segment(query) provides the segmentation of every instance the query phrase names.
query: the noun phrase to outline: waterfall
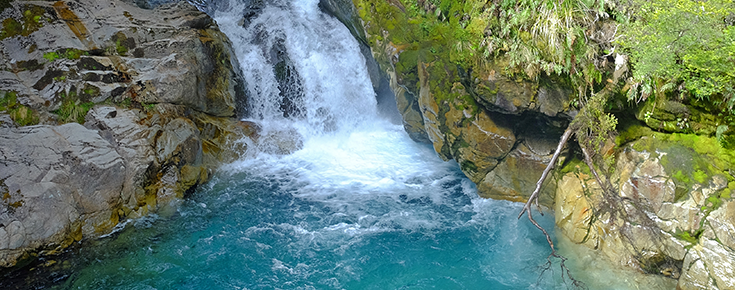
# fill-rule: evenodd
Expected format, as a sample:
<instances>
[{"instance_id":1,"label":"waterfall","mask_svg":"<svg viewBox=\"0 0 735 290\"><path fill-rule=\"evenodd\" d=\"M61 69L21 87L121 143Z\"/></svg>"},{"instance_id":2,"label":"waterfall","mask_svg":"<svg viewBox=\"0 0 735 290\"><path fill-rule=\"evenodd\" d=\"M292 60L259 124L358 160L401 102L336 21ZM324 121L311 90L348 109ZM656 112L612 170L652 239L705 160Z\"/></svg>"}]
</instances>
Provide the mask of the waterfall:
<instances>
[{"instance_id":1,"label":"waterfall","mask_svg":"<svg viewBox=\"0 0 735 290\"><path fill-rule=\"evenodd\" d=\"M330 132L340 132L364 125L367 120L376 119L376 100L365 65L365 60L359 51L359 44L339 21L321 12L318 7L318 0L273 0L269 1L253 1L229 2L225 11L217 11L214 15L222 31L229 35L240 61L249 94L248 105L249 119L258 123L266 130L286 130L293 127L304 139Z\"/></svg>"},{"instance_id":2,"label":"waterfall","mask_svg":"<svg viewBox=\"0 0 735 290\"><path fill-rule=\"evenodd\" d=\"M557 272L540 272L549 251L546 241L532 224L516 219L521 204L478 198L475 185L463 175L455 162L443 162L429 145L414 143L400 126L378 117L375 96L357 43L341 23L318 10L318 0L257 0L236 2L197 0L199 8L214 16L220 28L231 38L248 87L248 120L261 128L257 142L249 149L257 152L225 167L182 202L171 217L148 216L134 221L114 237L97 241L98 245L84 248L79 267L73 267L58 289L567 289ZM641 285L650 290L657 286L642 279L626 280L588 253L584 265L573 267L592 288L632 289ZM536 218L545 228L553 228L553 216Z\"/></svg>"}]
</instances>

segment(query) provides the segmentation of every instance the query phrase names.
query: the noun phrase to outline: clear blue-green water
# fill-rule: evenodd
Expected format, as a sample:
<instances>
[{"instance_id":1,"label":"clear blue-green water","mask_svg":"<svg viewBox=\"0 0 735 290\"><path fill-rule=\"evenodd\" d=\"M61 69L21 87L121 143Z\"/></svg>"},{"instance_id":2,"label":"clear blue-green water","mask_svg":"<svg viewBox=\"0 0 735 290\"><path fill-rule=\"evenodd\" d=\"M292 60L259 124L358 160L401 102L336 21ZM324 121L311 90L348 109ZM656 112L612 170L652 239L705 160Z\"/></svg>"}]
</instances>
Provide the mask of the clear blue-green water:
<instances>
[{"instance_id":1,"label":"clear blue-green water","mask_svg":"<svg viewBox=\"0 0 735 290\"><path fill-rule=\"evenodd\" d=\"M166 217L154 216L134 221L119 233L82 249L85 265L73 273L59 288L74 289L520 289L541 289L558 288L561 279L551 272L541 273L539 268L546 260L549 249L541 233L525 220L515 219L521 204L477 198L474 187L457 168L456 164L443 162L434 155L431 147L413 143L398 125L390 129L354 133L345 138L324 138L307 144L305 149L290 156L248 160L233 165L182 203ZM539 220L548 228L553 228L553 220L547 216Z\"/></svg>"},{"instance_id":2,"label":"clear blue-green water","mask_svg":"<svg viewBox=\"0 0 735 290\"><path fill-rule=\"evenodd\" d=\"M62 272L64 276L51 289L568 289L557 263L548 272L541 271L550 250L542 234L525 219L516 219L522 204L478 198L473 184L460 172L456 163L440 161L431 147L411 141L401 127L384 123L374 128L357 129L348 134L314 137L298 152L285 156L263 155L234 163L223 169L214 180L200 188L180 204L161 210L160 214L131 221L120 231L108 237L91 241L74 253L73 265ZM580 246L567 246L561 239L562 251L569 254L572 274L592 289L672 289L673 282L614 268ZM553 229L553 217L548 214L537 218L546 229Z\"/></svg>"},{"instance_id":3,"label":"clear blue-green water","mask_svg":"<svg viewBox=\"0 0 735 290\"><path fill-rule=\"evenodd\" d=\"M318 10L318 0L219 1L215 8L200 7L210 13L232 42L247 84L249 120L262 127L259 140L243 140L249 147L247 156L219 170L215 177L180 202L162 206L156 214L122 223L112 235L90 240L59 257L42 258L40 264L4 277L0 288L44 289L568 289L557 263L547 271L542 270L550 250L544 236L528 220L516 218L522 204L478 198L474 184L464 176L455 162L443 162L429 145L412 142L401 126L382 119L358 44L341 23ZM612 267L582 247L568 245L561 236L557 242L570 257L568 264L575 277L594 289L667 289L672 283ZM274 68L277 62L285 62L298 80L279 84ZM298 117L283 115L284 94L302 112ZM553 236L554 221L551 214L536 217ZM303 144L284 156L289 144ZM252 10L253 3L263 4ZM213 1L196 1L204 5Z\"/></svg>"}]
</instances>

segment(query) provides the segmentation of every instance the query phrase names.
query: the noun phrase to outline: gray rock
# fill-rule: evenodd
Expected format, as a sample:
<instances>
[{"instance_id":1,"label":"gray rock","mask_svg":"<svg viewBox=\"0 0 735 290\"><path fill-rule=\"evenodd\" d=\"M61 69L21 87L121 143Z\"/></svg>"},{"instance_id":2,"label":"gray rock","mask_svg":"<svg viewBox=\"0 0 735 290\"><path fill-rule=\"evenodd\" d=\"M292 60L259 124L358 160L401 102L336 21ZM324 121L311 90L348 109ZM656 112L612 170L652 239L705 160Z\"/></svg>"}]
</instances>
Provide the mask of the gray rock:
<instances>
[{"instance_id":1,"label":"gray rock","mask_svg":"<svg viewBox=\"0 0 735 290\"><path fill-rule=\"evenodd\" d=\"M699 243L690 249L684 261L683 269L684 271L677 288L682 290L691 289L735 289L735 268L732 261L735 260L735 255L732 250L725 247L716 241L704 238L699 241Z\"/></svg>"},{"instance_id":2,"label":"gray rock","mask_svg":"<svg viewBox=\"0 0 735 290\"><path fill-rule=\"evenodd\" d=\"M122 158L109 143L100 136L97 131L87 129L75 122L58 127L42 126L26 127L15 129L0 129L0 154L3 160L0 164L0 179L2 183L3 206L0 210L0 226L4 227L4 232L0 232L0 266L11 266L19 257L19 252L11 250L22 248L33 248L50 244L60 245L72 232L80 230L82 235L92 235L99 229L105 229L110 223L117 224L117 209L120 205L120 192L122 188L124 176L118 173L125 170L125 164Z\"/></svg>"},{"instance_id":3,"label":"gray rock","mask_svg":"<svg viewBox=\"0 0 735 290\"><path fill-rule=\"evenodd\" d=\"M185 1L160 6L153 10L146 10L118 1L75 0L70 2L30 2L28 7L39 7L47 11L42 18L43 26L26 37L12 37L0 40L0 54L8 57L0 58L0 83L4 89L18 92L20 103L39 112L43 123L55 123L55 117L50 112L58 109L66 97L74 101L99 103L107 100L117 103L168 103L182 105L198 111L216 116L230 117L235 115L238 104L244 101L243 91L235 88L243 86L239 73L239 67L229 41L210 18ZM40 65L29 68L20 65L29 61Z\"/></svg>"},{"instance_id":4,"label":"gray rock","mask_svg":"<svg viewBox=\"0 0 735 290\"><path fill-rule=\"evenodd\" d=\"M26 8L41 11L42 26L26 36L15 36L0 40L0 85L4 91L16 91L18 103L32 110L44 125L19 127L5 114L0 114L0 248L0 267L11 266L31 251L52 254L76 241L108 233L122 218L135 218L156 210L162 205L182 197L186 191L207 180L214 168L243 154L246 147L232 142L250 133L235 122L238 104L245 102L237 64L229 41L208 16L184 1L158 6L153 10L145 10L121 1L72 0L61 2L28 1L12 3L2 17L17 17ZM80 105L101 102L87 112ZM74 123L59 125L63 121L78 121L85 119L84 126ZM74 117L62 118L58 111Z\"/></svg>"}]
</instances>

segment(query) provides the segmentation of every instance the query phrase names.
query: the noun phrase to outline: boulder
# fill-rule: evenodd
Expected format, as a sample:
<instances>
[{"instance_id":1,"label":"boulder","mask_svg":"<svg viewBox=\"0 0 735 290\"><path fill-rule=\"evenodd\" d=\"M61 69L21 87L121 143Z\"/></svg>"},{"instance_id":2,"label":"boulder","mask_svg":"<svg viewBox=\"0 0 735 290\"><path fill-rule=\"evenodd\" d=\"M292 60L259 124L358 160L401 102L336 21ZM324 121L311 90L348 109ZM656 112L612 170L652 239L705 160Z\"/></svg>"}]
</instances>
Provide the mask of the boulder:
<instances>
[{"instance_id":1,"label":"boulder","mask_svg":"<svg viewBox=\"0 0 735 290\"><path fill-rule=\"evenodd\" d=\"M139 217L177 200L207 180L218 165L232 161L244 154L248 141L242 139L256 133L236 120L245 101L244 88L230 42L209 17L186 2L162 5L150 11L119 1L73 0L60 2L32 1L13 2L0 15L4 21L23 22L27 28L20 32L4 33L0 41L0 123L0 198L0 267L12 266L22 259L56 252L77 241L109 233L122 219Z\"/></svg>"}]
</instances>

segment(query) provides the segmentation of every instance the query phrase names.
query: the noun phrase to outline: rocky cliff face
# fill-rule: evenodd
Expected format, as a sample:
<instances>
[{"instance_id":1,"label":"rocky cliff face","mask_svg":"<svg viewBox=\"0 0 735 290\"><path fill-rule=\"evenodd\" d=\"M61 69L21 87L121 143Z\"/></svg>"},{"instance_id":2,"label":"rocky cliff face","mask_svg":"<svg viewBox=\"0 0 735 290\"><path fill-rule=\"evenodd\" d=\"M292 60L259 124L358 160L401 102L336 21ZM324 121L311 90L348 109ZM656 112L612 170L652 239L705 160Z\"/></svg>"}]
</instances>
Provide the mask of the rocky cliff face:
<instances>
[{"instance_id":1,"label":"rocky cliff face","mask_svg":"<svg viewBox=\"0 0 735 290\"><path fill-rule=\"evenodd\" d=\"M416 19L409 19L407 9L400 1L353 1L358 8L373 55L389 79L407 132L414 140L431 143L444 160L456 159L465 174L478 185L480 196L520 201L528 198L547 163L564 128L576 112L570 104L575 97L562 79L547 77L534 81L505 74L506 58L490 59L481 65L463 66L454 55L455 51L442 51L443 39L441 35L422 38L426 33ZM555 193L555 181L544 185L542 202L551 206ZM414 7L411 9L423 9L428 15L432 7ZM521 176L515 172L525 172Z\"/></svg>"},{"instance_id":2,"label":"rocky cliff face","mask_svg":"<svg viewBox=\"0 0 735 290\"><path fill-rule=\"evenodd\" d=\"M208 16L185 2L161 6L151 11L118 1L12 1L0 14L3 26L0 32L0 140L0 265L6 267L31 256L53 253L77 241L107 233L122 219L141 216L184 196L186 192L207 180L218 164L231 160L244 152L246 145L238 140L254 133L254 126L237 122L236 117L246 98L229 41Z\"/></svg>"},{"instance_id":3,"label":"rocky cliff face","mask_svg":"<svg viewBox=\"0 0 735 290\"><path fill-rule=\"evenodd\" d=\"M558 230L576 242L598 250L611 260L646 272L678 279L680 289L735 289L735 246L730 243L733 227L731 191L735 189L735 177L730 173L734 166L730 151L723 148L712 135L717 125L716 118L701 106L674 101L658 102L650 100L628 113L631 121L619 126L620 136L615 144L609 143L598 150L610 160L609 170L614 196L605 196L573 146L568 146L555 171L542 187L541 203L554 208ZM574 107L576 93L562 76L543 76L529 80L520 72L508 71L508 60L501 56L467 64L460 56L472 50L463 46L462 40L481 19L473 19L468 15L447 15L431 1L388 1L354 0L374 56L389 79L406 129L414 140L431 142L443 160L456 160L462 170L478 187L479 194L484 197L517 201L526 201L547 164L563 130L577 113ZM613 77L617 79L626 72L624 57L619 55ZM444 43L452 36L460 41Z\"/></svg>"},{"instance_id":4,"label":"rocky cliff face","mask_svg":"<svg viewBox=\"0 0 735 290\"><path fill-rule=\"evenodd\" d=\"M596 181L584 170L578 167L561 177L558 183L555 210L557 226L574 241L600 251L610 259L622 265L626 265L678 279L680 289L732 289L735 285L732 258L735 254L732 235L735 223L733 219L731 192L735 187L729 172L733 165L732 153L720 146L715 138L692 135L655 133L646 128L637 128L645 134L639 139L621 147L616 154L617 162L612 178L614 187L619 191L619 202L611 204L609 199L603 196ZM612 205L620 210L597 216L595 211L609 210Z\"/></svg>"}]
</instances>

